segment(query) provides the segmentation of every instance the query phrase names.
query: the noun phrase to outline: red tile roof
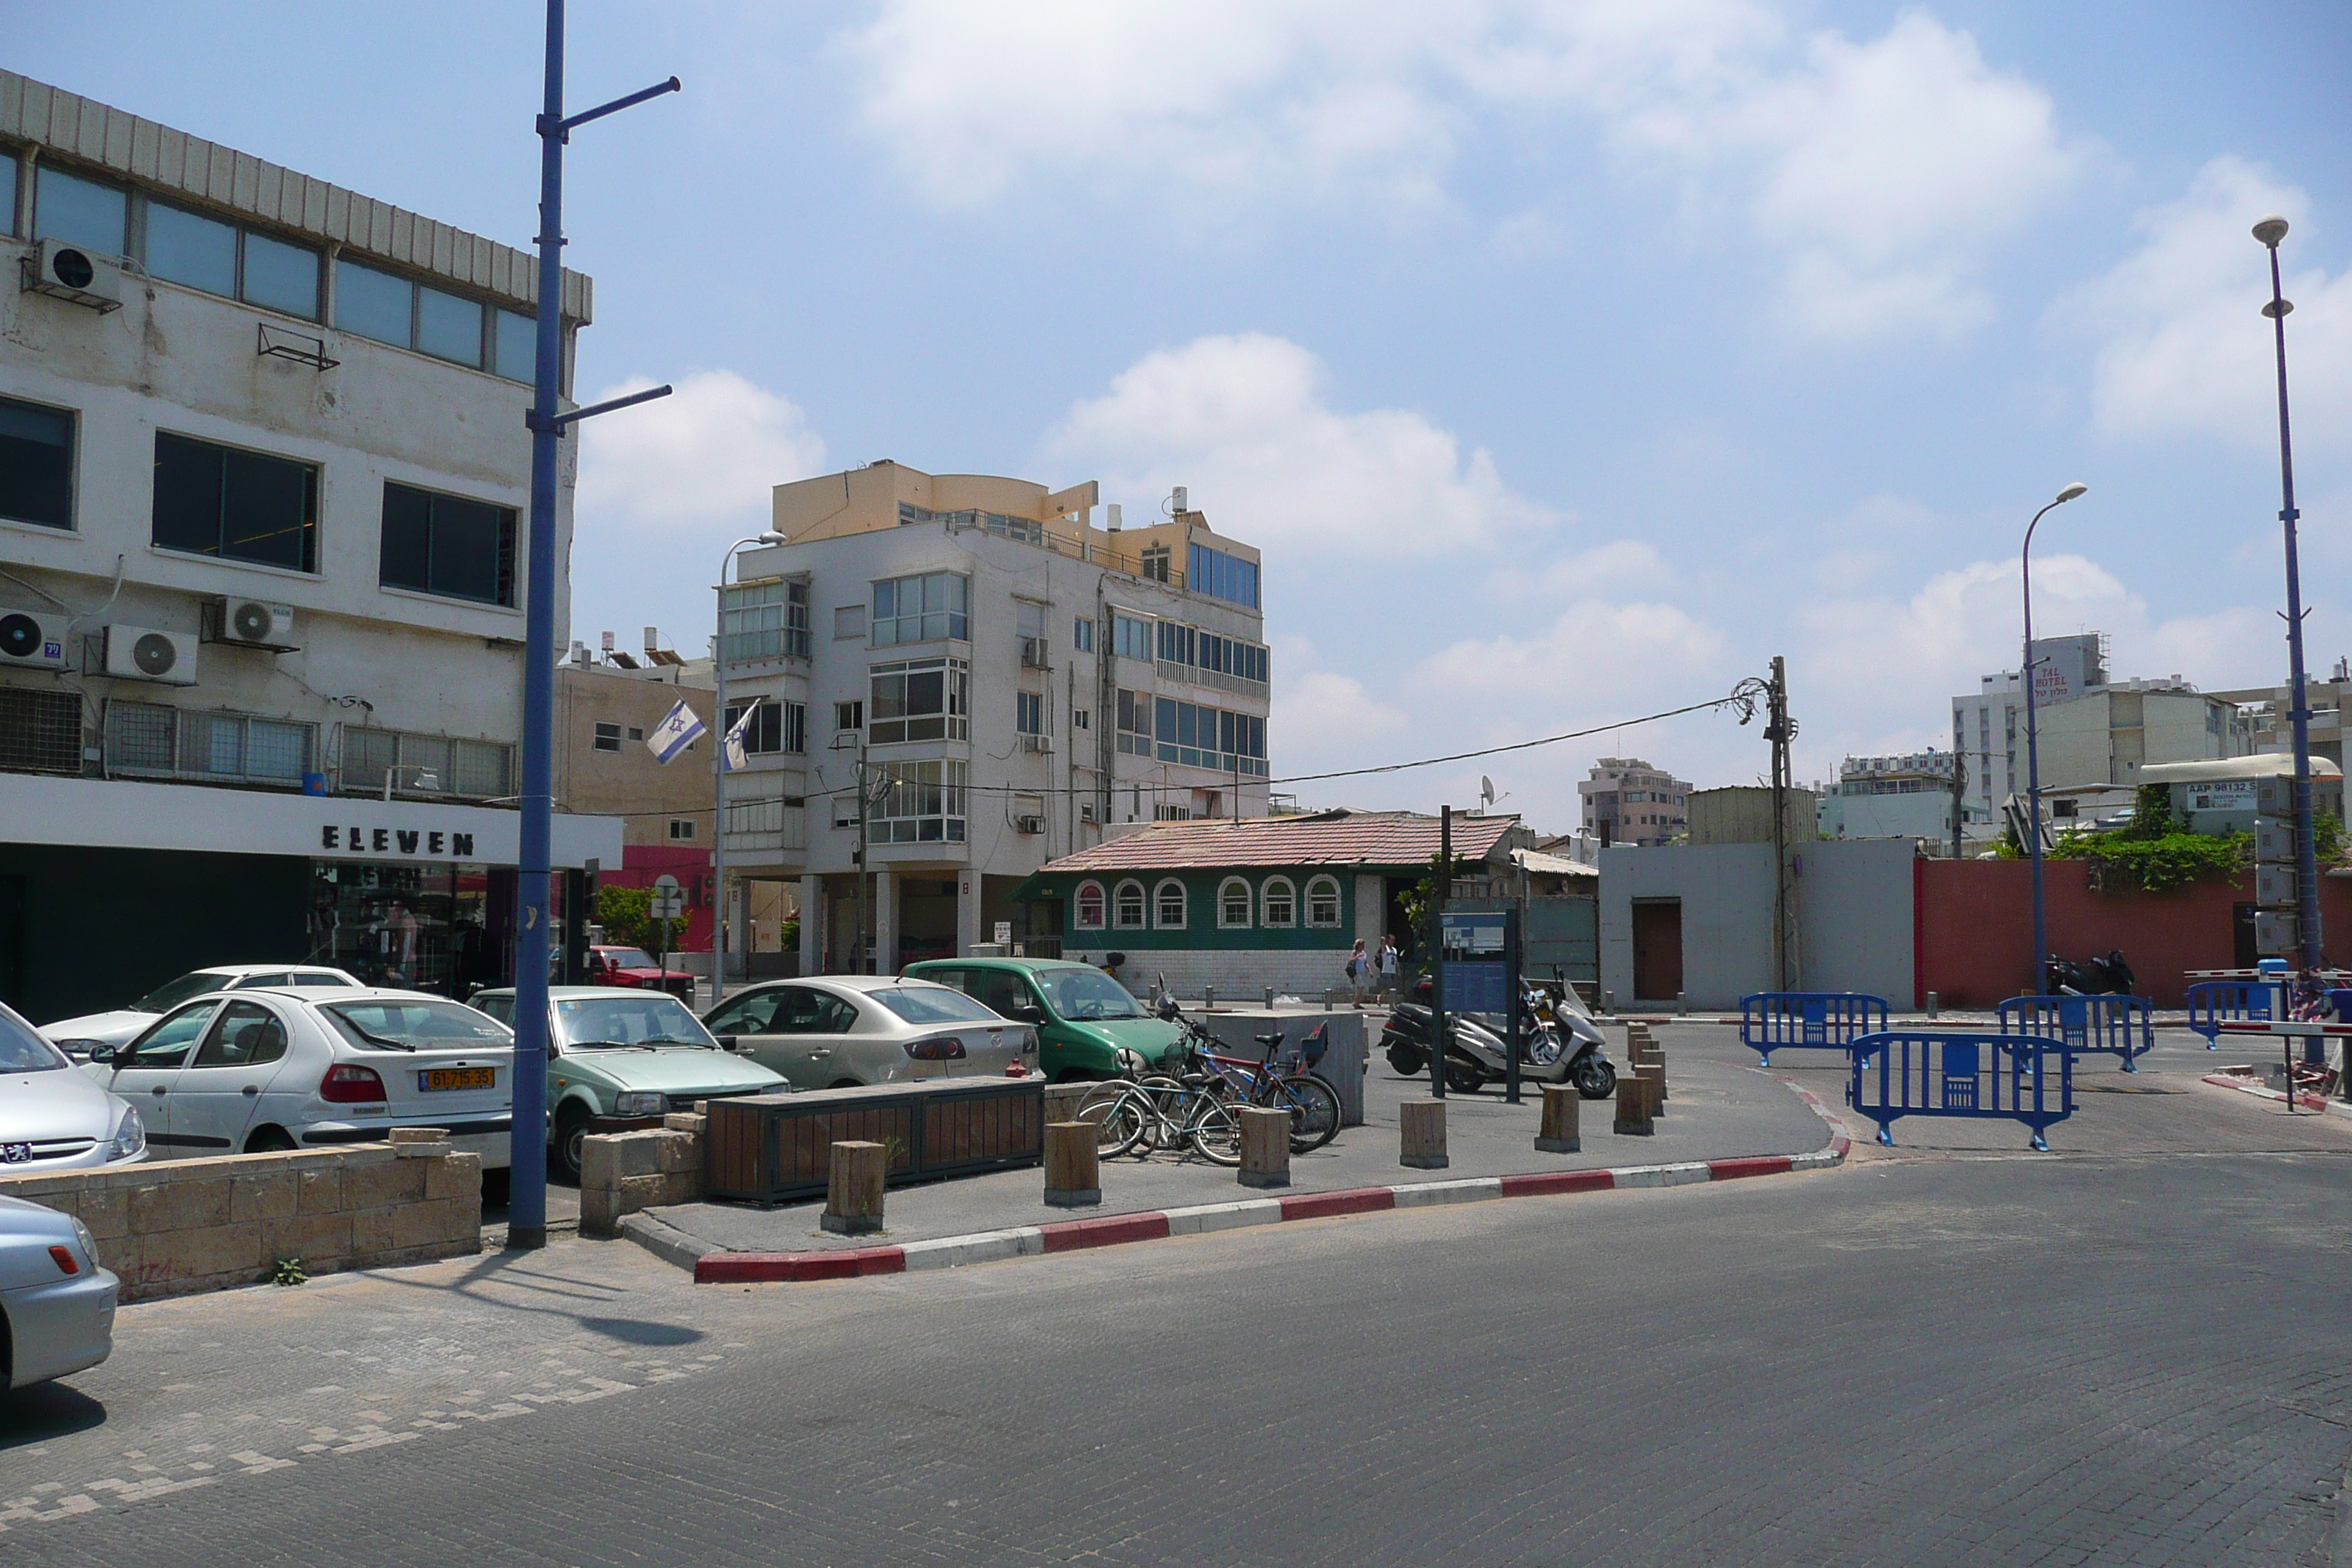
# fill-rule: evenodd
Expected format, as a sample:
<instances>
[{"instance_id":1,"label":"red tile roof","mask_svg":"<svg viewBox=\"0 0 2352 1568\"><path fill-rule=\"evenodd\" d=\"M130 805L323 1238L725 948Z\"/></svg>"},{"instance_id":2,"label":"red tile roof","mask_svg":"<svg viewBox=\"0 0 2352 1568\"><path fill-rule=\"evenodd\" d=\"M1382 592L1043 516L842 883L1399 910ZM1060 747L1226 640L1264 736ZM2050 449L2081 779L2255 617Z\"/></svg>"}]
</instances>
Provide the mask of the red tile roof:
<instances>
[{"instance_id":1,"label":"red tile roof","mask_svg":"<svg viewBox=\"0 0 2352 1568\"><path fill-rule=\"evenodd\" d=\"M1439 853L1441 828L1438 817L1410 813L1381 813L1337 810L1302 816L1162 823L1051 861L1037 875L1107 871L1341 865L1406 867L1427 864ZM1459 859L1484 860L1520 822L1516 815L1454 816L1453 849Z\"/></svg>"}]
</instances>

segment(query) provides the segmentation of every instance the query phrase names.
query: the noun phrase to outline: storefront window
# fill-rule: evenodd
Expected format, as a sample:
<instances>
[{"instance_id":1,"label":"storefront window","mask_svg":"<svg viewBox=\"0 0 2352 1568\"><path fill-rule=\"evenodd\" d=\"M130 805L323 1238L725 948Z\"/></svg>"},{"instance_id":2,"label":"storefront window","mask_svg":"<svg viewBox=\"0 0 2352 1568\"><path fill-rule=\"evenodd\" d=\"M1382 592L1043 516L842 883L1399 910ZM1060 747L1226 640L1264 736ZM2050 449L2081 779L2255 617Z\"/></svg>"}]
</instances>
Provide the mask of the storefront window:
<instances>
[{"instance_id":1,"label":"storefront window","mask_svg":"<svg viewBox=\"0 0 2352 1568\"><path fill-rule=\"evenodd\" d=\"M415 989L460 998L483 986L502 984L509 961L490 931L490 869L482 866L314 862L310 959L348 970L367 984ZM504 877L510 901L513 874Z\"/></svg>"}]
</instances>

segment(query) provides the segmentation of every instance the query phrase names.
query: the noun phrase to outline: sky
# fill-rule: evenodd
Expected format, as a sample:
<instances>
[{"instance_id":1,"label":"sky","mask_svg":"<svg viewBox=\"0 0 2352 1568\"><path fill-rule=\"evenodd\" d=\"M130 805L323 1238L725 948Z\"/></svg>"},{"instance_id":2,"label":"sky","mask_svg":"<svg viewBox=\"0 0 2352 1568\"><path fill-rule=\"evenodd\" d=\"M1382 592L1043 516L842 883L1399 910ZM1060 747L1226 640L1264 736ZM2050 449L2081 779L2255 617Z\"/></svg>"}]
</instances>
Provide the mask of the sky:
<instances>
[{"instance_id":1,"label":"sky","mask_svg":"<svg viewBox=\"0 0 2352 1568\"><path fill-rule=\"evenodd\" d=\"M1598 755L1642 756L1704 786L1760 779L1768 747L1727 711L1623 722L1719 697L1786 656L1800 779L1833 777L1841 758L1949 743L1949 699L2017 660L2019 541L2032 512L2071 480L2091 490L2042 521L2033 557L2037 630L2108 632L2115 672L2243 687L2284 679L2276 400L2258 216L2281 213L2310 664L2319 676L2352 649L2352 13L2336 0L1905 5L1761 0L1026 0L1019 5L910 0L824 6L674 1L571 6L572 109L677 74L686 90L575 132L567 159L567 259L598 285L578 364L583 396L669 381L676 396L593 421L583 438L573 572L575 634L703 646L720 552L764 522L770 485L873 460L1078 483L1145 516L1179 483L1218 531L1263 548L1277 777L1380 764L1610 725L1606 733L1476 762L1296 786L1306 804L1417 807L1475 801L1481 772L1539 827L1573 826L1577 781ZM61 9L11 6L2 65L520 247L535 232L541 16L531 4L126 4L95 32Z\"/></svg>"}]
</instances>

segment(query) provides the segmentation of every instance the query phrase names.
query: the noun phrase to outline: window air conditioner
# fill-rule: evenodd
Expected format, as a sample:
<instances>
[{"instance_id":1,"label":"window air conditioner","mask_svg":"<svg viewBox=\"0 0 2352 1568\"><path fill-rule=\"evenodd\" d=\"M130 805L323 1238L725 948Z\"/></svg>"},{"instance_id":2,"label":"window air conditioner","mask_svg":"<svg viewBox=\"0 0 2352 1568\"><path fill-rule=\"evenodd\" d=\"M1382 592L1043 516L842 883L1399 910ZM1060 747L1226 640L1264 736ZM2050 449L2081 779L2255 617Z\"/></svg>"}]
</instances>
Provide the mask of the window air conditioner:
<instances>
[{"instance_id":1,"label":"window air conditioner","mask_svg":"<svg viewBox=\"0 0 2352 1568\"><path fill-rule=\"evenodd\" d=\"M1023 748L1027 752L1050 754L1054 750L1051 735L1024 733L1022 737Z\"/></svg>"},{"instance_id":2,"label":"window air conditioner","mask_svg":"<svg viewBox=\"0 0 2352 1568\"><path fill-rule=\"evenodd\" d=\"M1099 822L1099 811L1098 803L1092 801L1080 801L1078 809L1080 822L1090 824Z\"/></svg>"},{"instance_id":3,"label":"window air conditioner","mask_svg":"<svg viewBox=\"0 0 2352 1568\"><path fill-rule=\"evenodd\" d=\"M1016 831L1025 835L1039 835L1045 831L1045 819L1042 815L1015 816L1013 821Z\"/></svg>"},{"instance_id":4,"label":"window air conditioner","mask_svg":"<svg viewBox=\"0 0 2352 1568\"><path fill-rule=\"evenodd\" d=\"M197 637L185 634L118 624L105 626L103 640L103 672L110 677L181 685L196 683Z\"/></svg>"},{"instance_id":5,"label":"window air conditioner","mask_svg":"<svg viewBox=\"0 0 2352 1568\"><path fill-rule=\"evenodd\" d=\"M294 610L289 605L225 596L215 603L217 641L286 651L293 649Z\"/></svg>"},{"instance_id":6,"label":"window air conditioner","mask_svg":"<svg viewBox=\"0 0 2352 1568\"><path fill-rule=\"evenodd\" d=\"M1049 668L1049 647L1047 638L1024 636L1020 639L1020 664L1023 668L1045 669Z\"/></svg>"},{"instance_id":7,"label":"window air conditioner","mask_svg":"<svg viewBox=\"0 0 2352 1568\"><path fill-rule=\"evenodd\" d=\"M21 289L93 309L102 314L120 308L121 301L121 272L115 260L107 255L53 239L37 242L20 260Z\"/></svg>"},{"instance_id":8,"label":"window air conditioner","mask_svg":"<svg viewBox=\"0 0 2352 1568\"><path fill-rule=\"evenodd\" d=\"M31 665L57 668L65 668L65 624L61 619L13 610L0 610L0 664Z\"/></svg>"}]
</instances>

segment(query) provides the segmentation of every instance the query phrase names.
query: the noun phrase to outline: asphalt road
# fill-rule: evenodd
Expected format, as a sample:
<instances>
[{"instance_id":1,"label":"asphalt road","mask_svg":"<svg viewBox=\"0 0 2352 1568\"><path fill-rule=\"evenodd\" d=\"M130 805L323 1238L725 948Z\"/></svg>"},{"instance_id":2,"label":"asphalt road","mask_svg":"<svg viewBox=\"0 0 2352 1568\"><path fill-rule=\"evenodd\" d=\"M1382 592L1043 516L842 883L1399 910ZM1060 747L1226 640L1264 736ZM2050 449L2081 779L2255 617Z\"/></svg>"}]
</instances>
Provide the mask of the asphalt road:
<instances>
[{"instance_id":1,"label":"asphalt road","mask_svg":"<svg viewBox=\"0 0 2352 1568\"><path fill-rule=\"evenodd\" d=\"M0 1414L0 1557L47 1563L496 1561L522 1563L2352 1563L2339 1513L2352 1445L2352 1143L2303 1121L2282 1153L2262 1102L2205 1091L2096 1097L2059 1158L1990 1149L1875 1156L1833 1174L1377 1215L835 1285L702 1289L627 1245L567 1242L527 1261L499 1258L138 1308L108 1366Z\"/></svg>"}]
</instances>

